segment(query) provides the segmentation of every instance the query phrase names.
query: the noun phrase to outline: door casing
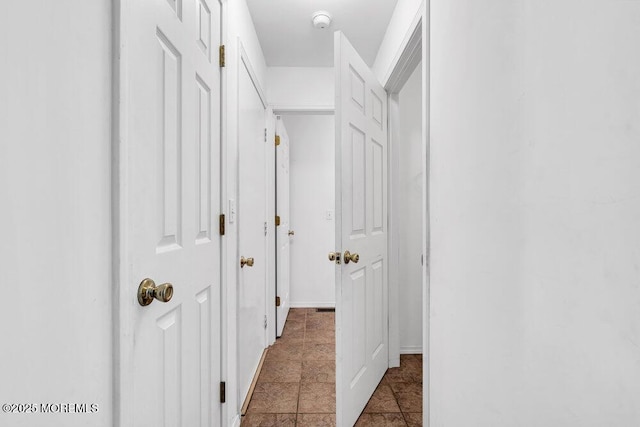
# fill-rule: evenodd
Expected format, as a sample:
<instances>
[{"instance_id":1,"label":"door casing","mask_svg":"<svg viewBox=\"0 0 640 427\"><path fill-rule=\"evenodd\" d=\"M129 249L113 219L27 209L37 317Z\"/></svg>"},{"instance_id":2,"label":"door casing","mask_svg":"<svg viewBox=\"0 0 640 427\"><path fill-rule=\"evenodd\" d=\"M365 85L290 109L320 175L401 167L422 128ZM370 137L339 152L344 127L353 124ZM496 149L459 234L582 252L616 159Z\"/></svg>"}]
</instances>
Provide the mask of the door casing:
<instances>
[{"instance_id":1,"label":"door casing","mask_svg":"<svg viewBox=\"0 0 640 427\"><path fill-rule=\"evenodd\" d=\"M423 426L428 427L430 423L429 406L430 338L430 284L429 277L430 255L430 225L429 204L430 170L429 166L430 158L429 152L430 136L429 130L430 120L429 100L430 82L429 32L430 22L429 14L430 0L425 0L422 4L409 27L392 63L384 77L383 85L389 94L389 143L391 148L398 140L398 111L395 97L410 76L417 63L421 61L422 89L422 178L423 197L422 204L422 253L424 257L422 267L422 306L423 336L422 340L423 356ZM397 288L390 286L389 293L389 336L390 366L399 366L399 325L398 316L399 312ZM390 203L389 209L390 233L390 254L395 248L394 238L397 239L394 224L400 215ZM397 258L389 256L390 275L397 274L398 266ZM389 192L393 193L396 184L393 180L393 162L391 158Z\"/></svg>"},{"instance_id":2,"label":"door casing","mask_svg":"<svg viewBox=\"0 0 640 427\"><path fill-rule=\"evenodd\" d=\"M402 212L398 212L393 203L394 199L393 195L399 190L397 181L396 146L401 143L398 128L400 117L400 112L398 108L398 94L422 58L421 42L422 38L422 17L417 17L406 39L406 45L399 56L392 72L385 84L388 95L389 115L389 144L390 148L389 161L389 204L388 208L389 216L389 280L391 285L393 277L397 277L399 272L398 245L399 233L397 225L402 219ZM389 286L389 361L390 367L400 367L399 318L399 298L397 286ZM423 340L423 354L426 354Z\"/></svg>"}]
</instances>

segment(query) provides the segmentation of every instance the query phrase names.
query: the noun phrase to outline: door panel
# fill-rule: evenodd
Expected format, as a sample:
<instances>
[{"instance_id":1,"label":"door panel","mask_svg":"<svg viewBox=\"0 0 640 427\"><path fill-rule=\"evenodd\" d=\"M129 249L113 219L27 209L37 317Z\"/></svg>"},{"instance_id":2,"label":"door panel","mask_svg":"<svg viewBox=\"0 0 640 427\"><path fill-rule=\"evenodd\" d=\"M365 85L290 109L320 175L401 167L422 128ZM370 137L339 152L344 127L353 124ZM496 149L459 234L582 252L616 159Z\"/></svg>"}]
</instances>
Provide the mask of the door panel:
<instances>
[{"instance_id":1,"label":"door panel","mask_svg":"<svg viewBox=\"0 0 640 427\"><path fill-rule=\"evenodd\" d=\"M388 367L387 248L387 97L383 88L341 32L335 32L336 105L336 243L344 259L336 267L336 375L337 421L339 426L350 426L354 424ZM345 250L360 255L357 262L345 262Z\"/></svg>"},{"instance_id":2,"label":"door panel","mask_svg":"<svg viewBox=\"0 0 640 427\"><path fill-rule=\"evenodd\" d=\"M277 308L276 312L277 326L276 331L279 338L282 334L290 306L290 241L294 238L290 233L290 206L289 138L282 121L279 116L276 121L276 133L279 137L281 143L276 148L276 211L280 219L280 226L277 227L276 236L277 258L277 271L276 294L280 299L280 304Z\"/></svg>"},{"instance_id":3,"label":"door panel","mask_svg":"<svg viewBox=\"0 0 640 427\"><path fill-rule=\"evenodd\" d=\"M132 2L123 4L122 60L126 67L121 75L121 83L126 89L121 101L123 110L127 112L122 124L123 150L120 161L125 167L121 185L122 223L126 238L122 243L122 266L132 304L130 320L122 319L133 324L132 349L132 408L150 408L143 411L135 409L124 416L124 424L135 426L207 426L219 423L221 410L216 390L220 379L220 237L214 232L215 216L220 210L220 69L209 53L211 48L220 44L220 3L216 0L192 2L171 2ZM138 284L145 278L151 278L158 285L167 282L173 284L173 295L168 302L155 301L142 307L136 299Z\"/></svg>"},{"instance_id":4,"label":"door panel","mask_svg":"<svg viewBox=\"0 0 640 427\"><path fill-rule=\"evenodd\" d=\"M265 159L266 149L265 132L266 116L265 107L252 81L251 74L243 61L239 71L239 159L238 222L239 256L254 259L254 266L245 265L242 269L238 259L238 371L241 402L245 399L266 345L266 297L267 293L266 268L267 263L265 234L266 204L266 170Z\"/></svg>"}]
</instances>

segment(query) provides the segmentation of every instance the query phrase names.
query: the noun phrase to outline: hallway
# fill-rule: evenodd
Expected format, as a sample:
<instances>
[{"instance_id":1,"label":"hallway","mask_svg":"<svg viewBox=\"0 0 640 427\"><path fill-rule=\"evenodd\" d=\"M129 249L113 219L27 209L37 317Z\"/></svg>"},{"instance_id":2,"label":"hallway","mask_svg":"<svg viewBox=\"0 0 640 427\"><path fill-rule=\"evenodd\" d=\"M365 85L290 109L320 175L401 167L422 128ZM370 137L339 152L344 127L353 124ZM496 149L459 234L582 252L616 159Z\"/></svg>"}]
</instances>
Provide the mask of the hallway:
<instances>
[{"instance_id":1,"label":"hallway","mask_svg":"<svg viewBox=\"0 0 640 427\"><path fill-rule=\"evenodd\" d=\"M290 309L283 334L268 351L250 403L241 426L308 426L318 427L335 425L335 313L319 311L315 309ZM358 421L356 426L422 426L422 355L401 355L401 367L388 370Z\"/></svg>"}]
</instances>

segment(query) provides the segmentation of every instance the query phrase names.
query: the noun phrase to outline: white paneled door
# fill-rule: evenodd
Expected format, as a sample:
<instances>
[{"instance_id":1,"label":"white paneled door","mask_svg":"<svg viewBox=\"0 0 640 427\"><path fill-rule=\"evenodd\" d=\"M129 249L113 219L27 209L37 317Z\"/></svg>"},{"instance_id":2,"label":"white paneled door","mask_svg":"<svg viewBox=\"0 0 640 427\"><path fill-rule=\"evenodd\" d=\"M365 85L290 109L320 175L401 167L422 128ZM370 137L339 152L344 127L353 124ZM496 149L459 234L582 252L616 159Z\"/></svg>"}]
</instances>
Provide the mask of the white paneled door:
<instances>
[{"instance_id":1,"label":"white paneled door","mask_svg":"<svg viewBox=\"0 0 640 427\"><path fill-rule=\"evenodd\" d=\"M281 118L278 116L276 122L276 134L280 144L276 146L276 211L281 223L277 228L276 235L276 273L277 277L276 284L276 294L280 304L276 309L277 328L276 333L279 338L282 334L290 306L290 242L294 237L294 231L290 229L290 205L289 138Z\"/></svg>"},{"instance_id":2,"label":"white paneled door","mask_svg":"<svg viewBox=\"0 0 640 427\"><path fill-rule=\"evenodd\" d=\"M370 70L343 34L339 31L335 33L334 46L336 107L336 246L341 255L336 268L336 388L338 426L348 427L354 424L388 367L387 244L387 94Z\"/></svg>"},{"instance_id":3,"label":"white paneled door","mask_svg":"<svg viewBox=\"0 0 640 427\"><path fill-rule=\"evenodd\" d=\"M119 182L119 257L121 292L120 312L118 401L120 426L208 426L220 424L220 240L216 220L220 211L220 72L217 53L220 42L221 4L216 0L121 1L119 58L120 62L119 126L120 131ZM144 307L138 300L139 286L145 278L154 281L158 289L148 288L144 294L151 302Z\"/></svg>"},{"instance_id":4,"label":"white paneled door","mask_svg":"<svg viewBox=\"0 0 640 427\"><path fill-rule=\"evenodd\" d=\"M238 223L238 249L240 258L237 262L238 275L238 373L241 404L247 395L266 345L267 275L266 234L267 230L266 217L266 169L265 158L267 145L265 128L266 122L266 114L265 105L253 77L253 73L246 57L242 54L240 67L238 71L238 148L239 152ZM273 298L269 307L273 310Z\"/></svg>"}]
</instances>

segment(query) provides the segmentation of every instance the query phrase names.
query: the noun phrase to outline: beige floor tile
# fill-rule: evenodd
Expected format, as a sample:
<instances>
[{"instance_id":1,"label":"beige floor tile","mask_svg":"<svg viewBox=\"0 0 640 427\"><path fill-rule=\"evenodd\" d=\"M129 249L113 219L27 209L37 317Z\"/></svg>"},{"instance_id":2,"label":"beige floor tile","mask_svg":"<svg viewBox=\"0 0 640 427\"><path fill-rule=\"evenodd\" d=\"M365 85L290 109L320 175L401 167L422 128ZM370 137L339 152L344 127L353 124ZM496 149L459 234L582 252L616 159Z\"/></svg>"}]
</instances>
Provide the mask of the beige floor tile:
<instances>
[{"instance_id":1,"label":"beige floor tile","mask_svg":"<svg viewBox=\"0 0 640 427\"><path fill-rule=\"evenodd\" d=\"M265 361L280 360L301 360L303 353L303 340L279 341L277 339L276 343L269 348Z\"/></svg>"},{"instance_id":2,"label":"beige floor tile","mask_svg":"<svg viewBox=\"0 0 640 427\"><path fill-rule=\"evenodd\" d=\"M302 308L291 308L289 311L286 322L288 322L291 320L305 320L308 309Z\"/></svg>"},{"instance_id":3,"label":"beige floor tile","mask_svg":"<svg viewBox=\"0 0 640 427\"><path fill-rule=\"evenodd\" d=\"M317 330L306 330L304 335L305 343L322 343L331 344L335 346L335 330L327 330L319 329Z\"/></svg>"},{"instance_id":4,"label":"beige floor tile","mask_svg":"<svg viewBox=\"0 0 640 427\"><path fill-rule=\"evenodd\" d=\"M282 337L296 337L304 335L305 325L305 320L292 320L286 322L283 330Z\"/></svg>"},{"instance_id":5,"label":"beige floor tile","mask_svg":"<svg viewBox=\"0 0 640 427\"><path fill-rule=\"evenodd\" d=\"M298 405L298 411L301 413L331 413L335 414L335 401L336 397L335 392L335 384L331 383L302 383L300 387L300 395Z\"/></svg>"},{"instance_id":6,"label":"beige floor tile","mask_svg":"<svg viewBox=\"0 0 640 427\"><path fill-rule=\"evenodd\" d=\"M311 311L311 310L307 312L307 316L306 317L307 321L318 319L321 319L326 321L330 321L335 323L335 313L333 312L323 312Z\"/></svg>"},{"instance_id":7,"label":"beige floor tile","mask_svg":"<svg viewBox=\"0 0 640 427\"><path fill-rule=\"evenodd\" d=\"M296 424L296 413L291 414L247 414L242 418L241 427L294 427Z\"/></svg>"},{"instance_id":8,"label":"beige floor tile","mask_svg":"<svg viewBox=\"0 0 640 427\"><path fill-rule=\"evenodd\" d=\"M285 330L301 330L305 328L306 322L305 320L301 319L291 319L293 320L288 320L285 324Z\"/></svg>"},{"instance_id":9,"label":"beige floor tile","mask_svg":"<svg viewBox=\"0 0 640 427\"><path fill-rule=\"evenodd\" d=\"M306 319L306 327L307 331L310 330L335 330L335 322L333 316L312 316Z\"/></svg>"},{"instance_id":10,"label":"beige floor tile","mask_svg":"<svg viewBox=\"0 0 640 427\"><path fill-rule=\"evenodd\" d=\"M282 382L286 383L295 382L301 382L302 360L266 360L265 361L262 367L258 382Z\"/></svg>"},{"instance_id":11,"label":"beige floor tile","mask_svg":"<svg viewBox=\"0 0 640 427\"><path fill-rule=\"evenodd\" d=\"M406 363L421 363L422 359L422 355L420 354L402 354L401 356L400 354L401 364Z\"/></svg>"},{"instance_id":12,"label":"beige floor tile","mask_svg":"<svg viewBox=\"0 0 640 427\"><path fill-rule=\"evenodd\" d=\"M364 413L399 413L400 409L391 388L385 384L380 384L377 388L364 409Z\"/></svg>"},{"instance_id":13,"label":"beige floor tile","mask_svg":"<svg viewBox=\"0 0 640 427\"><path fill-rule=\"evenodd\" d=\"M354 426L358 427L365 426L388 427L402 427L407 425L401 413L381 414L376 414L368 413L366 414L362 414Z\"/></svg>"},{"instance_id":14,"label":"beige floor tile","mask_svg":"<svg viewBox=\"0 0 640 427\"><path fill-rule=\"evenodd\" d=\"M416 360L419 365L422 365L423 361L423 355L421 354L413 354L415 355L410 355Z\"/></svg>"},{"instance_id":15,"label":"beige floor tile","mask_svg":"<svg viewBox=\"0 0 640 427\"><path fill-rule=\"evenodd\" d=\"M335 414L298 414L297 423L297 427L335 427L336 423Z\"/></svg>"},{"instance_id":16,"label":"beige floor tile","mask_svg":"<svg viewBox=\"0 0 640 427\"><path fill-rule=\"evenodd\" d=\"M303 360L335 360L335 345L327 343L307 343L305 342L303 354Z\"/></svg>"},{"instance_id":17,"label":"beige floor tile","mask_svg":"<svg viewBox=\"0 0 640 427\"><path fill-rule=\"evenodd\" d=\"M422 383L417 383L392 383L390 384L402 412L409 413L416 413L422 411L422 390L423 386Z\"/></svg>"},{"instance_id":18,"label":"beige floor tile","mask_svg":"<svg viewBox=\"0 0 640 427\"><path fill-rule=\"evenodd\" d=\"M423 414L421 413L405 413L403 414L407 423L409 427L422 427L423 425Z\"/></svg>"},{"instance_id":19,"label":"beige floor tile","mask_svg":"<svg viewBox=\"0 0 640 427\"><path fill-rule=\"evenodd\" d=\"M401 358L401 367L389 368L384 377L387 382L422 382L422 367L416 358L407 358L402 355Z\"/></svg>"},{"instance_id":20,"label":"beige floor tile","mask_svg":"<svg viewBox=\"0 0 640 427\"><path fill-rule=\"evenodd\" d=\"M272 413L276 414L281 413L296 413L297 409L297 405L299 388L299 383L257 383L250 402L247 412L251 414L258 413Z\"/></svg>"},{"instance_id":21,"label":"beige floor tile","mask_svg":"<svg viewBox=\"0 0 640 427\"><path fill-rule=\"evenodd\" d=\"M304 330L284 331L283 329L283 334L282 336L277 338L277 342L280 341L289 341L304 340L305 332Z\"/></svg>"},{"instance_id":22,"label":"beige floor tile","mask_svg":"<svg viewBox=\"0 0 640 427\"><path fill-rule=\"evenodd\" d=\"M335 383L335 361L331 360L330 361L320 360L307 360L302 362L302 369L301 382L324 382Z\"/></svg>"}]
</instances>

